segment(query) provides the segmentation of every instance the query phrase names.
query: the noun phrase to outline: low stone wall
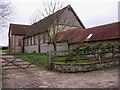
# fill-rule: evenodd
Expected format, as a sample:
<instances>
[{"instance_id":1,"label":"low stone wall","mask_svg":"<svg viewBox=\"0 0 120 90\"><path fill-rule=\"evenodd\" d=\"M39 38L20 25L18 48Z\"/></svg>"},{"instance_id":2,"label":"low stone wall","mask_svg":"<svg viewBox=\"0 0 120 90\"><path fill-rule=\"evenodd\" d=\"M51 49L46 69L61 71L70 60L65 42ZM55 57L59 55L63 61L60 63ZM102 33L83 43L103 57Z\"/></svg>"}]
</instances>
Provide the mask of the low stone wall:
<instances>
[{"instance_id":1,"label":"low stone wall","mask_svg":"<svg viewBox=\"0 0 120 90\"><path fill-rule=\"evenodd\" d=\"M52 66L53 70L65 73L81 72L86 72L100 69L107 68L118 65L119 64L118 60L114 60L112 61L107 62L103 62L99 63L101 62L97 63L85 64L68 64L56 62L53 63L53 68Z\"/></svg>"}]
</instances>

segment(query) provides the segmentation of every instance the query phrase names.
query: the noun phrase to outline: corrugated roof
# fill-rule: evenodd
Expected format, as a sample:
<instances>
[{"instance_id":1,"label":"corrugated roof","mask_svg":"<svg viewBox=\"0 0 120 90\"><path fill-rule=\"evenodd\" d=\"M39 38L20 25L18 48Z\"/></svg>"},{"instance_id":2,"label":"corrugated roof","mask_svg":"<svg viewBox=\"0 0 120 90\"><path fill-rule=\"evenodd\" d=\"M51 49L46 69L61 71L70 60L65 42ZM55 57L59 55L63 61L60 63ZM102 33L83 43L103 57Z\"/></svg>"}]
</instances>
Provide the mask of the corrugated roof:
<instances>
[{"instance_id":1,"label":"corrugated roof","mask_svg":"<svg viewBox=\"0 0 120 90\"><path fill-rule=\"evenodd\" d=\"M120 28L117 27L120 25L120 22L116 22L116 23L109 24L96 27L87 29L87 34L93 33L93 35L89 40L89 41L93 41L106 40L116 39L120 38L120 33L119 35L120 31Z\"/></svg>"},{"instance_id":2,"label":"corrugated roof","mask_svg":"<svg viewBox=\"0 0 120 90\"><path fill-rule=\"evenodd\" d=\"M82 41L83 36L85 32L85 29L78 28L74 28L74 29L69 30L58 33L57 39L58 37L58 42L65 42L66 41L70 43L71 42L78 42L78 38L80 42L81 41Z\"/></svg>"},{"instance_id":3,"label":"corrugated roof","mask_svg":"<svg viewBox=\"0 0 120 90\"><path fill-rule=\"evenodd\" d=\"M14 35L21 35L25 36L27 33L29 29L30 31L30 26L28 25L15 24L10 24L9 33L10 35L10 31L11 29L11 34Z\"/></svg>"},{"instance_id":4,"label":"corrugated roof","mask_svg":"<svg viewBox=\"0 0 120 90\"><path fill-rule=\"evenodd\" d=\"M106 40L119 39L120 37L120 28L117 27L120 25L120 22L116 22L116 23L109 24L95 27L87 29L85 29L77 28L62 32L61 31L58 35L58 42L61 42L66 41L70 43L77 43L92 41L101 41ZM90 38L86 38L90 35L91 33L91 37Z\"/></svg>"}]
</instances>

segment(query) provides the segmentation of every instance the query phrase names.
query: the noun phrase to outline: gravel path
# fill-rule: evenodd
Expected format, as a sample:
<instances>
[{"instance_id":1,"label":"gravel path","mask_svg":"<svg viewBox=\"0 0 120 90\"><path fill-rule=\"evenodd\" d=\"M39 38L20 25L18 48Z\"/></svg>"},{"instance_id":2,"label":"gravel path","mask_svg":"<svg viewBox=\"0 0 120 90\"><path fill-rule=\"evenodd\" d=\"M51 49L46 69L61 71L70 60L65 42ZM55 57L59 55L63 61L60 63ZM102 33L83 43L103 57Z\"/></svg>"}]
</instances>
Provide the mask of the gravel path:
<instances>
[{"instance_id":1,"label":"gravel path","mask_svg":"<svg viewBox=\"0 0 120 90\"><path fill-rule=\"evenodd\" d=\"M29 68L25 70L18 69L10 70L3 71L3 88L111 88L118 87L118 71L117 67L101 70L94 71L90 72L82 73L69 73L71 74L65 73L61 73L53 71L51 71L41 67L42 68L35 67L37 68Z\"/></svg>"},{"instance_id":2,"label":"gravel path","mask_svg":"<svg viewBox=\"0 0 120 90\"><path fill-rule=\"evenodd\" d=\"M3 84L3 88L114 88L118 87L118 68L116 67L111 68L102 70L98 70L84 73L85 72L75 73L62 73L46 69L42 67L37 67L33 65L34 67L35 68L31 68L23 69L25 70L18 68L20 69L3 70L2 80Z\"/></svg>"}]
</instances>

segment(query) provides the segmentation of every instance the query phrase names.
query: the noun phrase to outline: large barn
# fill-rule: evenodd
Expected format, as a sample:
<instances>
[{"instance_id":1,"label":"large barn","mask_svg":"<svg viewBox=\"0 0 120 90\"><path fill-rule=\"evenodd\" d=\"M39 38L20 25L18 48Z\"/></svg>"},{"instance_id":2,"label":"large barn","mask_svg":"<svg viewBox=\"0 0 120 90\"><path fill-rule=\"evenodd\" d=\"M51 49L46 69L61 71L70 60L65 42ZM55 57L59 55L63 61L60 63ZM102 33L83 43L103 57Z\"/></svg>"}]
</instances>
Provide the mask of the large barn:
<instances>
[{"instance_id":1,"label":"large barn","mask_svg":"<svg viewBox=\"0 0 120 90\"><path fill-rule=\"evenodd\" d=\"M54 28L57 33L54 35L56 46L56 50L58 51L71 50L77 47L82 43L85 42L89 43L102 42L116 42L120 41L120 31L118 26L119 24L119 22L109 23L111 24L103 25L86 29L85 28L85 27L73 9L70 5L67 6L62 9L56 12L31 25L30 25L10 24L9 33L9 49L10 53L16 52L33 53L33 52L40 53L45 53L48 51L54 51L54 45L48 40L50 40L49 35L53 36L52 35L54 32Z\"/></svg>"}]
</instances>

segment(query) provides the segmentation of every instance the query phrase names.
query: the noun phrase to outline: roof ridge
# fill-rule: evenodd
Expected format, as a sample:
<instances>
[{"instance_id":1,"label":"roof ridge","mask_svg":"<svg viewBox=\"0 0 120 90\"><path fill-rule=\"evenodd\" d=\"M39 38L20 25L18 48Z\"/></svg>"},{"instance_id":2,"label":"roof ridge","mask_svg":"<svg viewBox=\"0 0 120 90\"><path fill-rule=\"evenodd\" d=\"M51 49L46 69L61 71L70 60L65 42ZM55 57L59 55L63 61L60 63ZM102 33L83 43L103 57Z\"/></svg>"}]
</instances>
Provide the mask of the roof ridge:
<instances>
[{"instance_id":1,"label":"roof ridge","mask_svg":"<svg viewBox=\"0 0 120 90\"><path fill-rule=\"evenodd\" d=\"M71 6L69 5L71 4L67 5L67 6L62 8L62 9L57 10L57 11L47 16L42 19L41 19L38 21L32 24L33 25L38 23L46 19L47 18L48 18L56 13L57 13Z\"/></svg>"},{"instance_id":2,"label":"roof ridge","mask_svg":"<svg viewBox=\"0 0 120 90\"><path fill-rule=\"evenodd\" d=\"M14 25L25 26L30 26L32 25L23 24L11 23L10 24L10 25Z\"/></svg>"},{"instance_id":3,"label":"roof ridge","mask_svg":"<svg viewBox=\"0 0 120 90\"><path fill-rule=\"evenodd\" d=\"M86 28L86 30L89 29L102 27L111 25L120 23L120 21L116 22L113 22L105 24L92 27L88 28Z\"/></svg>"}]
</instances>

